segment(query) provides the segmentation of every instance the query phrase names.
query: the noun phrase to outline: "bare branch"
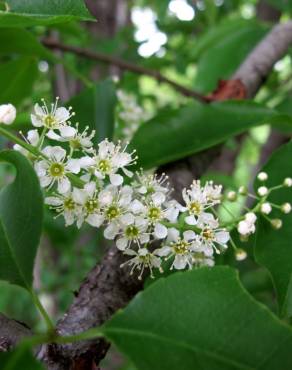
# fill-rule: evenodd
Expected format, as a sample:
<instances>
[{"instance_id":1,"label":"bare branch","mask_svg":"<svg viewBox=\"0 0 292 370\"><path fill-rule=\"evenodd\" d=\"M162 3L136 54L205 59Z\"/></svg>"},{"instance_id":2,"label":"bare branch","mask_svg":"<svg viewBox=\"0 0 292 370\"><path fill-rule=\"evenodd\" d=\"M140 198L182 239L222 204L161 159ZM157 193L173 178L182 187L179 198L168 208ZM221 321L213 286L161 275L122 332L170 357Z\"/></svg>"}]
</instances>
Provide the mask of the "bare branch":
<instances>
[{"instance_id":1,"label":"bare branch","mask_svg":"<svg viewBox=\"0 0 292 370\"><path fill-rule=\"evenodd\" d=\"M5 352L9 350L18 344L23 337L31 335L31 332L29 328L23 324L15 320L7 318L6 316L1 313L0 314L0 352Z\"/></svg>"},{"instance_id":2,"label":"bare branch","mask_svg":"<svg viewBox=\"0 0 292 370\"><path fill-rule=\"evenodd\" d=\"M210 99L195 91L187 88L176 82L168 78L161 74L158 70L154 70L146 68L110 55L91 51L92 50L83 49L78 47L66 45L62 44L57 41L53 39L46 39L42 41L44 45L50 48L72 53L85 58L115 66L127 71L142 75L147 75L155 79L159 82L168 84L174 88L179 92L185 96L193 98L201 102L206 103L210 101Z\"/></svg>"},{"instance_id":3,"label":"bare branch","mask_svg":"<svg viewBox=\"0 0 292 370\"><path fill-rule=\"evenodd\" d=\"M285 23L276 25L270 32L255 48L248 56L233 76L233 79L240 79L247 89L248 97L253 97L264 82L271 71L275 63L285 55L292 44L292 21Z\"/></svg>"}]
</instances>

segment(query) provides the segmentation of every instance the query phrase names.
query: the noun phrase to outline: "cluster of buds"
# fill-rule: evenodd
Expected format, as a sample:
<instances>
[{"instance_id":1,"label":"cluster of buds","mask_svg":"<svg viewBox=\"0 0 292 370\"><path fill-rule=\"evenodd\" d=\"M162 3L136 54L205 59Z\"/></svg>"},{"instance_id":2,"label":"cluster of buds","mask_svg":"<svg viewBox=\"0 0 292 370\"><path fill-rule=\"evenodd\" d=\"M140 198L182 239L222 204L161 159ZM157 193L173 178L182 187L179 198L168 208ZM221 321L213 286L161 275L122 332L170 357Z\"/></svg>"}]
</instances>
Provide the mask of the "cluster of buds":
<instances>
[{"instance_id":1,"label":"cluster of buds","mask_svg":"<svg viewBox=\"0 0 292 370\"><path fill-rule=\"evenodd\" d=\"M241 217L237 225L237 230L241 236L242 240L247 240L248 236L255 233L256 229L257 213L261 214L265 218L269 221L272 227L279 230L282 226L282 220L278 218L271 218L267 215L270 215L274 209L280 210L283 214L287 214L291 212L292 208L291 204L288 202L281 204L275 204L269 201L269 197L272 192L279 189L287 187L292 187L292 178L285 178L282 184L268 188L265 183L268 179L268 174L265 172L260 172L257 176L258 181L262 183L256 190L256 195L252 194L249 194L247 188L243 187L239 187L238 193L232 191L227 194L227 199L230 201L234 201L238 199L238 195L249 196L256 200L254 208L248 210L246 214Z\"/></svg>"},{"instance_id":2,"label":"cluster of buds","mask_svg":"<svg viewBox=\"0 0 292 370\"><path fill-rule=\"evenodd\" d=\"M163 265L179 270L205 265L214 266L214 255L226 250L229 241L233 245L229 232L218 216L216 208L222 201L222 186L209 181L204 184L197 180L192 183L190 187L182 191L182 204L172 198L172 193L165 175L131 171L131 166L135 164L137 159L135 152L127 153L127 145L111 142L105 139L95 147L93 141L96 132L90 132L88 126L81 132L78 124L72 125L70 120L74 115L72 108L58 107L58 99L49 108L43 100L42 105L36 104L30 118L34 129L27 132L24 146L19 142L13 147L32 161L42 187L46 191L45 203L56 212L56 217L62 216L66 226L75 224L79 228L85 223L97 228L102 228L104 237L115 242L116 247L129 259L122 265L130 265L132 274L136 268L141 278L145 269L149 269L152 277L154 270L162 272ZM267 201L270 192L280 187L269 188L262 186L257 191L259 196L257 205L238 220L233 220L232 226L237 225L238 232L245 237L255 232L256 212L262 212L267 218L273 207L279 207ZM15 111L8 105L3 111L3 123L13 120ZM289 202L279 206L283 213L288 213L292 210ZM234 201L239 195L235 192L228 192L227 199ZM258 179L264 182L269 177L264 173L259 173ZM282 186L292 186L292 179L286 178ZM270 222L278 229L280 220L274 219ZM247 195L247 190L242 188L237 193ZM244 259L244 253L239 252L238 260ZM170 259L171 264L163 262Z\"/></svg>"}]
</instances>

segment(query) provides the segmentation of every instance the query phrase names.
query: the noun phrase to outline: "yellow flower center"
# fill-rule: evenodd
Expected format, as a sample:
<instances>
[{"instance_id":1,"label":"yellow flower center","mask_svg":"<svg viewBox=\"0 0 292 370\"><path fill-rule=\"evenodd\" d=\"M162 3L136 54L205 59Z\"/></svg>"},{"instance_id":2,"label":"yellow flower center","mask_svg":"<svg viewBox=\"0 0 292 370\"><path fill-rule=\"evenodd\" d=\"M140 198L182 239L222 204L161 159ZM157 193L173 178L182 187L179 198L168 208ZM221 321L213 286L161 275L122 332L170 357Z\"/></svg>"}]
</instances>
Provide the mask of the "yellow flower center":
<instances>
[{"instance_id":1,"label":"yellow flower center","mask_svg":"<svg viewBox=\"0 0 292 370\"><path fill-rule=\"evenodd\" d=\"M63 205L64 203L64 209L69 211L73 211L75 208L75 203L72 198L67 198L66 200L65 198Z\"/></svg>"},{"instance_id":2,"label":"yellow flower center","mask_svg":"<svg viewBox=\"0 0 292 370\"><path fill-rule=\"evenodd\" d=\"M63 164L56 162L55 162L51 164L49 168L49 173L51 177L59 177L59 178L63 176L65 171L64 166Z\"/></svg>"},{"instance_id":3,"label":"yellow flower center","mask_svg":"<svg viewBox=\"0 0 292 370\"><path fill-rule=\"evenodd\" d=\"M189 209L190 214L197 215L201 213L202 207L200 203L196 202L191 202L188 207Z\"/></svg>"},{"instance_id":4,"label":"yellow flower center","mask_svg":"<svg viewBox=\"0 0 292 370\"><path fill-rule=\"evenodd\" d=\"M191 244L185 241L185 240L181 240L173 244L173 247L176 254L185 254L188 250L188 249Z\"/></svg>"},{"instance_id":5,"label":"yellow flower center","mask_svg":"<svg viewBox=\"0 0 292 370\"><path fill-rule=\"evenodd\" d=\"M56 128L57 124L57 121L54 116L53 116L49 114L50 115L47 115L44 119L44 126L50 129L55 128Z\"/></svg>"},{"instance_id":6,"label":"yellow flower center","mask_svg":"<svg viewBox=\"0 0 292 370\"><path fill-rule=\"evenodd\" d=\"M112 220L118 217L121 213L120 209L118 207L114 206L109 206L111 207L108 207L105 213L108 220Z\"/></svg>"},{"instance_id":7,"label":"yellow flower center","mask_svg":"<svg viewBox=\"0 0 292 370\"><path fill-rule=\"evenodd\" d=\"M81 144L79 139L76 138L71 140L70 141L69 143L72 149L79 149L81 148Z\"/></svg>"},{"instance_id":8,"label":"yellow flower center","mask_svg":"<svg viewBox=\"0 0 292 370\"><path fill-rule=\"evenodd\" d=\"M205 229L202 231L202 235L205 240L210 241L214 240L214 234L213 230L209 229Z\"/></svg>"},{"instance_id":9,"label":"yellow flower center","mask_svg":"<svg viewBox=\"0 0 292 370\"><path fill-rule=\"evenodd\" d=\"M152 221L156 221L160 219L161 217L161 209L157 207L151 207L148 212L148 218Z\"/></svg>"},{"instance_id":10,"label":"yellow flower center","mask_svg":"<svg viewBox=\"0 0 292 370\"><path fill-rule=\"evenodd\" d=\"M94 213L98 208L98 203L96 199L90 199L88 200L87 200L85 204L85 208L88 214Z\"/></svg>"},{"instance_id":11,"label":"yellow flower center","mask_svg":"<svg viewBox=\"0 0 292 370\"><path fill-rule=\"evenodd\" d=\"M137 238L139 235L139 229L135 226L131 225L133 226L128 226L125 231L125 235L126 235L128 239L132 239L132 240Z\"/></svg>"},{"instance_id":12,"label":"yellow flower center","mask_svg":"<svg viewBox=\"0 0 292 370\"><path fill-rule=\"evenodd\" d=\"M105 160L100 160L98 164L98 169L104 174L108 174L111 170L111 165L110 161L103 159Z\"/></svg>"}]
</instances>

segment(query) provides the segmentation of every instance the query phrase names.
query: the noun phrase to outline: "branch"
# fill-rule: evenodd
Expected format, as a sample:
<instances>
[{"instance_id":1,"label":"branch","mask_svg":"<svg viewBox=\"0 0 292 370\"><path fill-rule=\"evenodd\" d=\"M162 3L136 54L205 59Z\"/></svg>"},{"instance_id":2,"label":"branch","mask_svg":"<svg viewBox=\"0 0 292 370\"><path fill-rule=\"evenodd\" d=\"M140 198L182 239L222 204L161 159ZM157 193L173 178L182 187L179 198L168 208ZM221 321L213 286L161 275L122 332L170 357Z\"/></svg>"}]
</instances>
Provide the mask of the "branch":
<instances>
[{"instance_id":1,"label":"branch","mask_svg":"<svg viewBox=\"0 0 292 370\"><path fill-rule=\"evenodd\" d=\"M242 81L246 88L248 97L253 97L257 92L271 71L275 63L279 60L286 54L288 49L292 44L292 21L285 23L276 25L270 32L255 48L249 55L233 76L233 79L238 79Z\"/></svg>"},{"instance_id":2,"label":"branch","mask_svg":"<svg viewBox=\"0 0 292 370\"><path fill-rule=\"evenodd\" d=\"M1 313L0 314L0 352L4 352L9 351L9 350L17 345L23 337L31 335L31 333L30 329L23 324L15 320L7 318L6 316Z\"/></svg>"},{"instance_id":3,"label":"branch","mask_svg":"<svg viewBox=\"0 0 292 370\"><path fill-rule=\"evenodd\" d=\"M56 40L52 39L44 39L42 42L45 46L54 49L61 50L67 52L72 53L84 58L116 66L124 70L132 72L137 74L151 76L159 82L168 84L174 88L184 96L191 97L203 103L207 103L210 102L210 99L195 91L187 88L180 84L168 78L161 74L158 70L154 70L146 68L110 55L81 48L73 46L66 45L61 43Z\"/></svg>"},{"instance_id":4,"label":"branch","mask_svg":"<svg viewBox=\"0 0 292 370\"><path fill-rule=\"evenodd\" d=\"M101 263L95 266L82 284L69 309L57 325L57 331L62 335L69 335L78 333L101 324L108 320L117 310L125 306L138 291L142 289L142 282L129 275L129 270L120 268L120 264L124 262L124 256L113 246L105 256ZM239 78L246 88L249 97L253 97L272 68L274 63L284 55L292 41L292 21L285 24L276 26L250 54L235 74L233 78ZM94 368L94 363L98 364L105 354L109 346L102 338L95 341L84 341L66 345L59 345L51 344L43 347L40 358L45 362L49 370L66 370L71 369L86 370ZM200 177L220 151L221 147L212 148L181 161L163 167L170 176L170 181L177 190L176 195L180 193L181 187L188 186L194 177ZM112 58L106 56L107 60L103 59L104 62L112 62ZM142 73L140 67L135 66L137 73ZM93 53L95 59L96 55Z\"/></svg>"}]
</instances>

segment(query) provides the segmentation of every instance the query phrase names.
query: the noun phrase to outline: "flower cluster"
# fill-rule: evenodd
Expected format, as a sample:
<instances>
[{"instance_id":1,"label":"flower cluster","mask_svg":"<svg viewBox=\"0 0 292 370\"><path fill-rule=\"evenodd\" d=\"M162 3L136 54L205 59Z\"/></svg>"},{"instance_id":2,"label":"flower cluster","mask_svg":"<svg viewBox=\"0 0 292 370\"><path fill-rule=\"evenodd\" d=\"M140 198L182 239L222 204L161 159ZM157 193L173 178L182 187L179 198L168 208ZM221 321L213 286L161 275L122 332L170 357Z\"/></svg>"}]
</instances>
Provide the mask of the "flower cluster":
<instances>
[{"instance_id":1,"label":"flower cluster","mask_svg":"<svg viewBox=\"0 0 292 370\"><path fill-rule=\"evenodd\" d=\"M138 105L136 98L132 95L127 93L122 90L118 90L117 93L119 104L117 115L118 120L122 127L121 133L127 140L131 139L141 123L149 118L147 113L143 109L142 107Z\"/></svg>"},{"instance_id":2,"label":"flower cluster","mask_svg":"<svg viewBox=\"0 0 292 370\"><path fill-rule=\"evenodd\" d=\"M70 120L74 115L72 108L58 107L58 100L48 108L43 100L42 105L36 104L31 115L32 124L35 128L27 133L24 147L18 144L13 147L32 160L41 185L45 189L46 195L45 202L56 212L57 216L63 216L66 226L76 224L79 229L85 222L95 228L102 228L104 237L115 242L116 247L129 259L122 265L129 265L132 272L138 268L140 279L145 269L149 269L152 277L154 268L161 271L166 267L179 270L203 265L210 266L214 265L214 255L226 250L229 240L233 246L229 231L236 225L240 234L245 237L255 232L256 212L260 212L267 217L275 205L269 203L267 198L273 189L262 186L258 189L259 203L246 214L228 225L223 225L218 216L217 207L223 200L222 186L213 184L212 180L203 184L199 181L194 181L189 188L182 191L183 205L173 199L166 175L131 171L131 166L137 162L135 152L127 153L127 145L111 142L106 139L94 147L94 131L90 132L88 126L81 130L78 124L72 125ZM2 119L11 120L14 112L7 106ZM286 203L280 206L283 213L291 212L291 205ZM228 200L235 200L238 195L235 191L227 195ZM277 218L270 221L275 228L282 226ZM287 178L282 186L292 186L292 179ZM265 181L268 175L261 173L258 177L260 181ZM246 194L246 189L240 189L239 194ZM244 259L242 251L237 260ZM33 150L29 151L30 145Z\"/></svg>"}]
</instances>

